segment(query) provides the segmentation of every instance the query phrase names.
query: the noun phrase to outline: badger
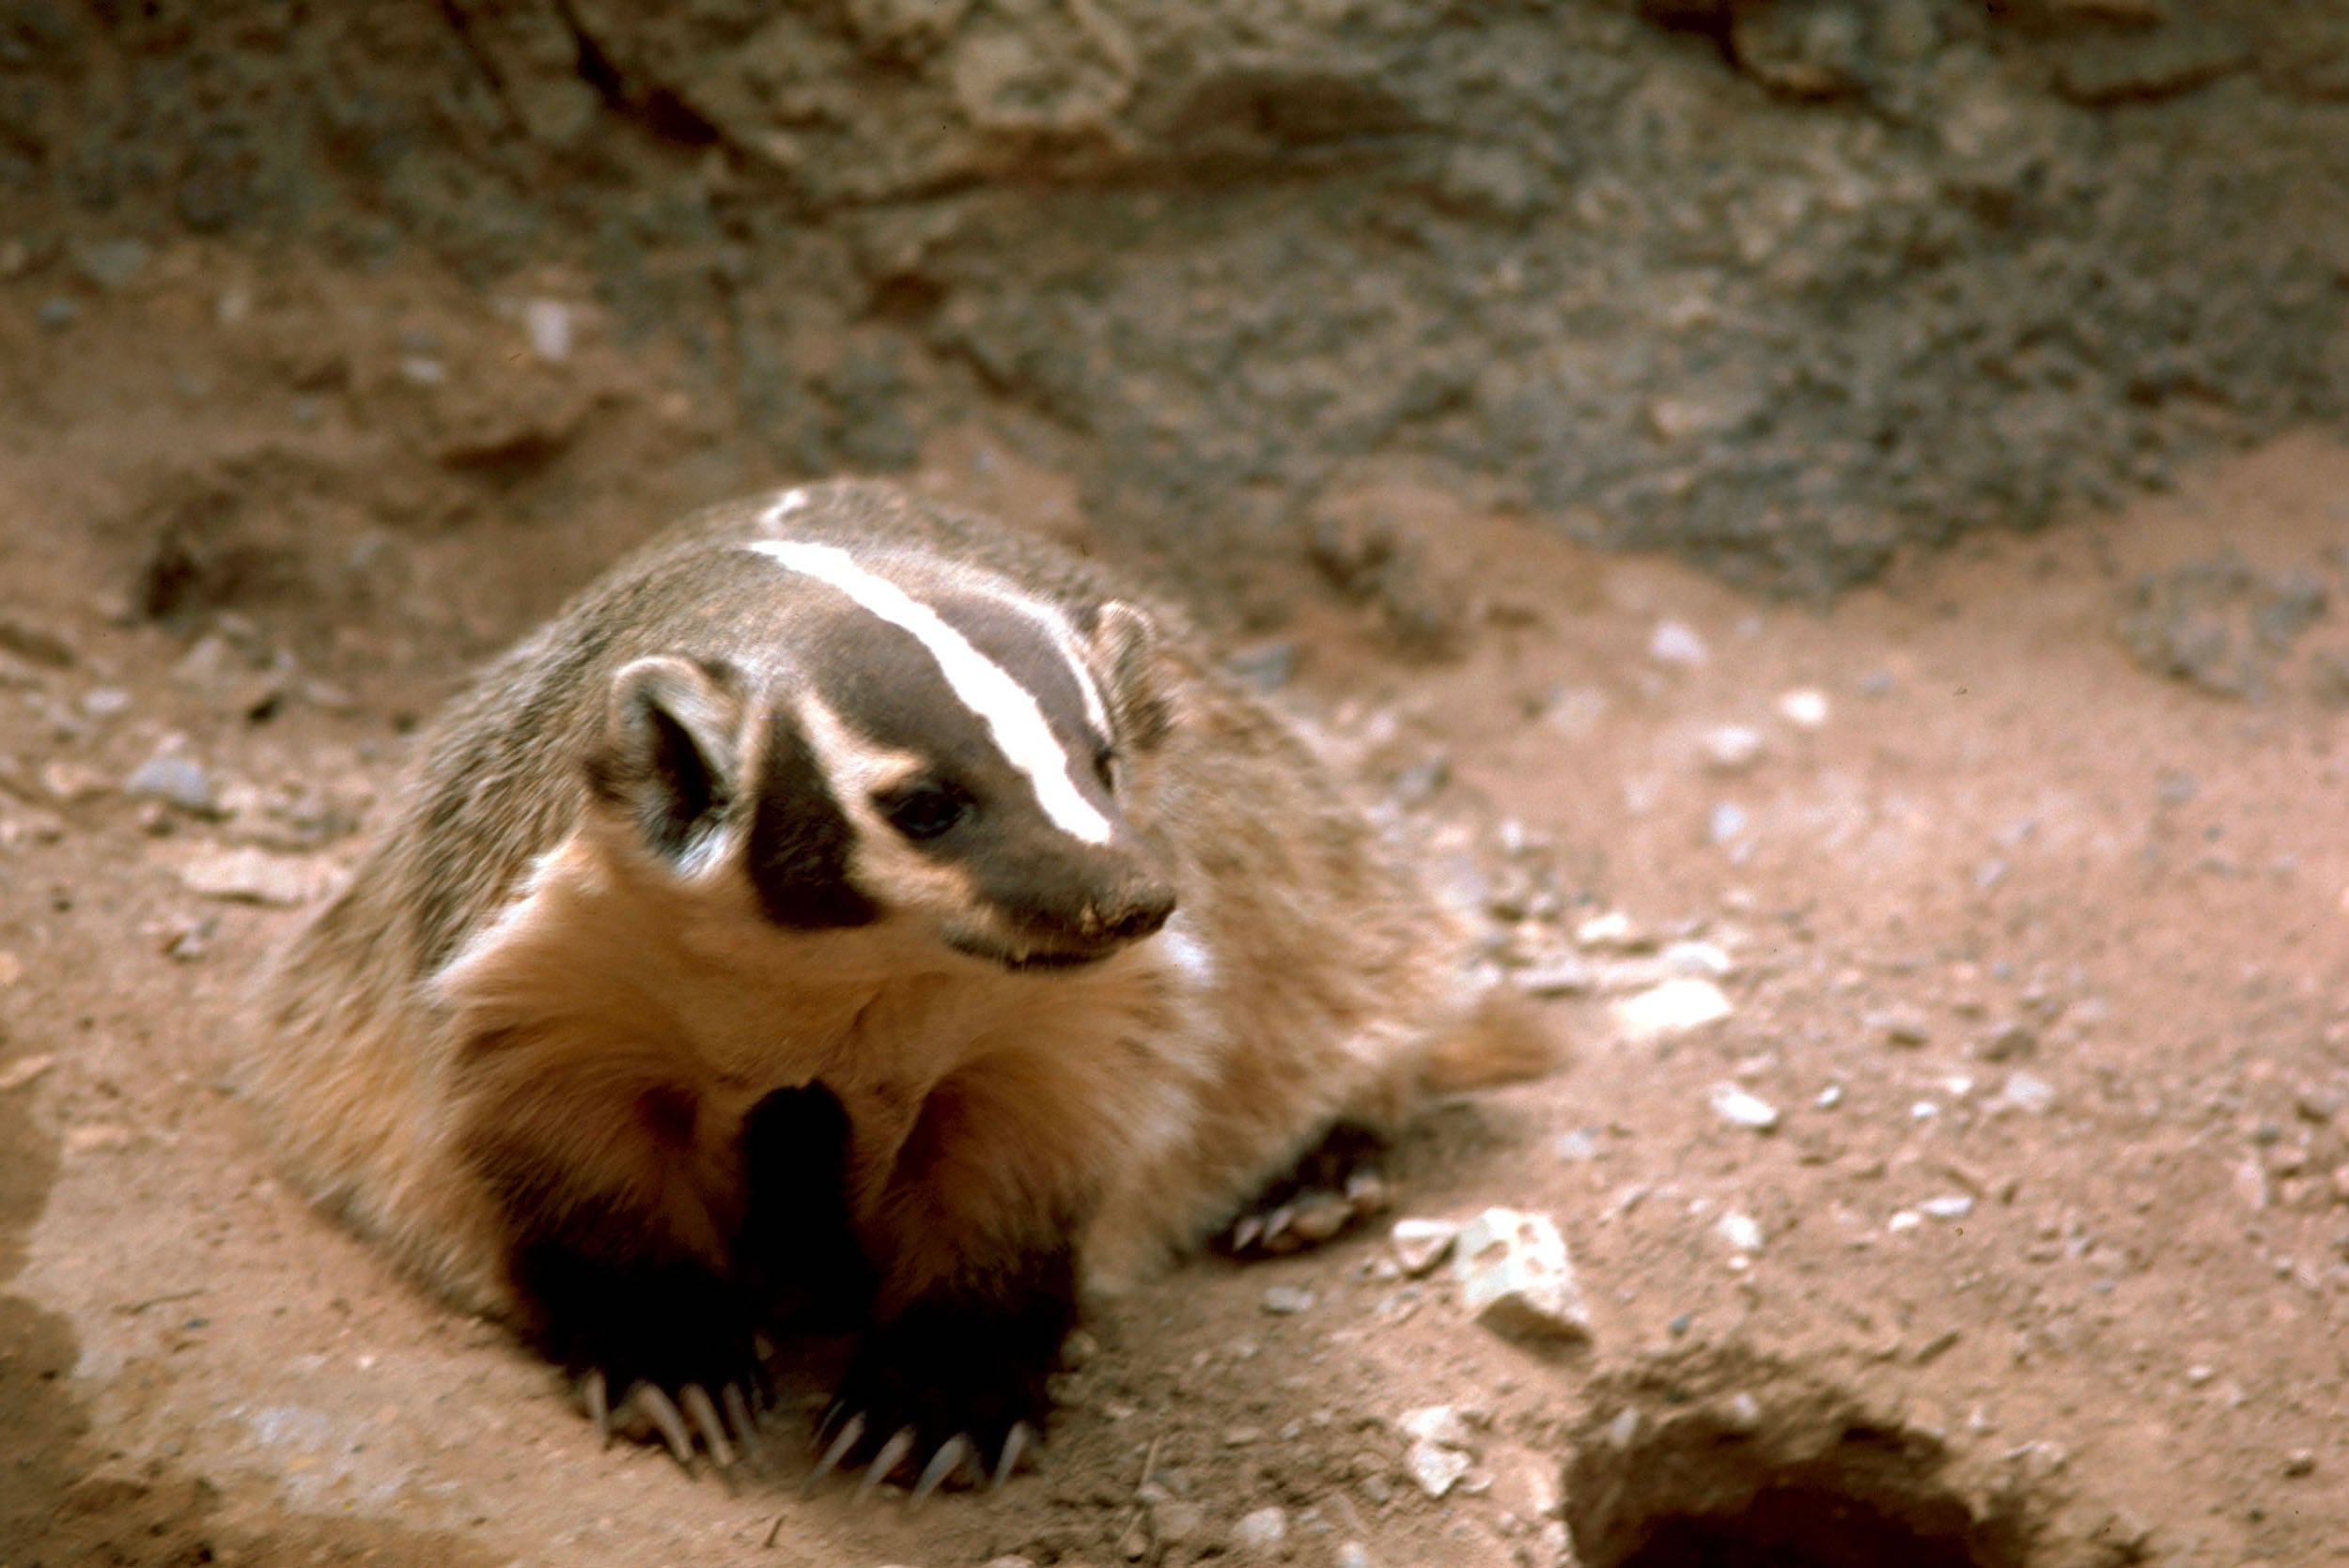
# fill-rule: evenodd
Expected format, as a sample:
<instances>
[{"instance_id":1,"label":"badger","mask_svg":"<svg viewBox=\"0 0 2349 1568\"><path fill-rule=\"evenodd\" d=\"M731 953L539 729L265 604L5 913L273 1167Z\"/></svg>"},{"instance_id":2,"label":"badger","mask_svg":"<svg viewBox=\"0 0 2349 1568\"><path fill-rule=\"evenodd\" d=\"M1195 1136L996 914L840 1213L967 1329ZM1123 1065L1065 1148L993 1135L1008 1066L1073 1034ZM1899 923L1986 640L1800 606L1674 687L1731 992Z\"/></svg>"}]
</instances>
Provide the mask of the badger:
<instances>
[{"instance_id":1,"label":"badger","mask_svg":"<svg viewBox=\"0 0 2349 1568\"><path fill-rule=\"evenodd\" d=\"M915 1491L1007 1473L1046 1427L1049 1377L1086 1292L1124 1287L1213 1237L1245 1253L1330 1232L1381 1199L1374 1151L1428 1089L1532 1070L1547 1054L1537 1029L1475 978L1469 921L1428 890L1300 728L1225 675L1183 616L1072 551L873 482L837 482L715 507L653 540L490 667L425 736L378 839L272 968L241 1083L290 1179L455 1305L504 1318L568 1374L606 1438L620 1418L723 1468L753 1435L774 1344L810 1330L855 1335L812 1478L862 1464L866 1487L924 1457Z\"/></svg>"}]
</instances>

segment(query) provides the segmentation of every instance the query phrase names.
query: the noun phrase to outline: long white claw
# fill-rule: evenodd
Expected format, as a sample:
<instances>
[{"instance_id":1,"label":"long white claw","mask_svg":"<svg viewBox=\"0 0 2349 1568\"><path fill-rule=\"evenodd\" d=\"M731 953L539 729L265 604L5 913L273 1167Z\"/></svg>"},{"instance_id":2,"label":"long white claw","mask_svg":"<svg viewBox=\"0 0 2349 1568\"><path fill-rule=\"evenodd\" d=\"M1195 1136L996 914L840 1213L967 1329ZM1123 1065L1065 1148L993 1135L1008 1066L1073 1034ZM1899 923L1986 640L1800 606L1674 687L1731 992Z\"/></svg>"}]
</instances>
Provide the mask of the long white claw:
<instances>
[{"instance_id":1,"label":"long white claw","mask_svg":"<svg viewBox=\"0 0 2349 1568\"><path fill-rule=\"evenodd\" d=\"M909 1507L917 1507L960 1469L966 1461L977 1454L975 1446L967 1435L957 1434L941 1444L921 1474L911 1494Z\"/></svg>"},{"instance_id":2,"label":"long white claw","mask_svg":"<svg viewBox=\"0 0 2349 1568\"><path fill-rule=\"evenodd\" d=\"M601 1368L589 1370L583 1381L583 1391L587 1412L605 1450L609 1449L613 1436L607 1375Z\"/></svg>"},{"instance_id":3,"label":"long white claw","mask_svg":"<svg viewBox=\"0 0 2349 1568\"><path fill-rule=\"evenodd\" d=\"M697 1384L689 1384L680 1392L681 1406L716 1464L723 1469L734 1464L735 1456L715 1405L706 1389Z\"/></svg>"},{"instance_id":4,"label":"long white claw","mask_svg":"<svg viewBox=\"0 0 2349 1568\"><path fill-rule=\"evenodd\" d=\"M910 1426L900 1429L888 1439L875 1456L856 1489L855 1499L861 1503L893 1473L913 1449L917 1436L914 1429Z\"/></svg>"},{"instance_id":5,"label":"long white claw","mask_svg":"<svg viewBox=\"0 0 2349 1568\"><path fill-rule=\"evenodd\" d=\"M726 1416L744 1451L754 1463L764 1459L763 1448L750 1405L740 1386L730 1381L723 1387L720 1397Z\"/></svg>"},{"instance_id":6,"label":"long white claw","mask_svg":"<svg viewBox=\"0 0 2349 1568\"><path fill-rule=\"evenodd\" d=\"M677 1462L690 1470L694 1445L690 1432L677 1405L664 1391L652 1384L640 1382L632 1388L630 1397L661 1432Z\"/></svg>"},{"instance_id":7,"label":"long white claw","mask_svg":"<svg viewBox=\"0 0 2349 1568\"><path fill-rule=\"evenodd\" d=\"M1243 1253L1249 1250L1264 1234L1264 1222L1260 1217L1252 1214L1241 1217L1235 1224L1230 1234L1229 1247L1234 1253Z\"/></svg>"},{"instance_id":8,"label":"long white claw","mask_svg":"<svg viewBox=\"0 0 2349 1568\"><path fill-rule=\"evenodd\" d=\"M1035 1440L1035 1431L1027 1421L1016 1421L1007 1432L1003 1450L990 1480L989 1490L999 1490L1014 1472L1022 1454Z\"/></svg>"},{"instance_id":9,"label":"long white claw","mask_svg":"<svg viewBox=\"0 0 2349 1568\"><path fill-rule=\"evenodd\" d=\"M812 1438L812 1447L819 1452L829 1444L841 1422L848 1419L850 1413L849 1408L842 1402L834 1401L826 1409L820 1418Z\"/></svg>"},{"instance_id":10,"label":"long white claw","mask_svg":"<svg viewBox=\"0 0 2349 1568\"><path fill-rule=\"evenodd\" d=\"M863 1438L866 1423L863 1413L849 1415L803 1483L801 1489L802 1497L811 1495L817 1485L835 1469L849 1452Z\"/></svg>"}]
</instances>

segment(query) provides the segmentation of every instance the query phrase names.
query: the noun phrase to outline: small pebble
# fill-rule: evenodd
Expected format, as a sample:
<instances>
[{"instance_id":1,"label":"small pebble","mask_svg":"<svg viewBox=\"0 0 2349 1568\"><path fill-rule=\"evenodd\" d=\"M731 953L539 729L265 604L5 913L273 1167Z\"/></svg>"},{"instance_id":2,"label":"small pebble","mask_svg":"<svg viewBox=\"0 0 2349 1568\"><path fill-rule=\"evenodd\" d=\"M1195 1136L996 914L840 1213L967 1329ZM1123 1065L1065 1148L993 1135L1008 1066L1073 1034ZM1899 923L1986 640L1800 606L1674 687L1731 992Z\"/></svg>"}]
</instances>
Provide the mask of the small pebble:
<instances>
[{"instance_id":1,"label":"small pebble","mask_svg":"<svg viewBox=\"0 0 2349 1568\"><path fill-rule=\"evenodd\" d=\"M1777 1128L1781 1119L1779 1110L1767 1102L1731 1082L1716 1083L1708 1093L1709 1105L1717 1115L1732 1125L1765 1133Z\"/></svg>"},{"instance_id":2,"label":"small pebble","mask_svg":"<svg viewBox=\"0 0 2349 1568\"><path fill-rule=\"evenodd\" d=\"M1882 1035L1888 1044L1899 1047L1920 1047L1929 1042L1932 1033L1929 1020L1921 1009L1906 1005L1898 1005L1869 1015L1865 1020L1870 1028Z\"/></svg>"},{"instance_id":3,"label":"small pebble","mask_svg":"<svg viewBox=\"0 0 2349 1568\"><path fill-rule=\"evenodd\" d=\"M1582 948L1605 951L1636 952L1652 945L1651 939L1626 912L1618 910L1606 912L1587 918L1578 924L1574 934L1577 944Z\"/></svg>"},{"instance_id":4,"label":"small pebble","mask_svg":"<svg viewBox=\"0 0 2349 1568\"><path fill-rule=\"evenodd\" d=\"M1263 1294L1260 1305L1265 1312L1274 1315L1292 1315L1308 1311L1315 1305L1316 1298L1313 1290L1294 1286L1277 1285L1268 1288Z\"/></svg>"},{"instance_id":5,"label":"small pebble","mask_svg":"<svg viewBox=\"0 0 2349 1568\"><path fill-rule=\"evenodd\" d=\"M1921 1216L1912 1210L1900 1210L1890 1217L1887 1227L1892 1234L1901 1234L1917 1229L1921 1223Z\"/></svg>"},{"instance_id":6,"label":"small pebble","mask_svg":"<svg viewBox=\"0 0 2349 1568\"><path fill-rule=\"evenodd\" d=\"M1715 1232L1732 1248L1742 1253L1759 1252L1764 1244L1764 1234L1761 1225L1751 1216L1733 1211L1723 1215L1716 1223Z\"/></svg>"},{"instance_id":7,"label":"small pebble","mask_svg":"<svg viewBox=\"0 0 2349 1568\"><path fill-rule=\"evenodd\" d=\"M1668 944L1658 955L1658 961L1665 970L1680 975L1717 979L1726 977L1733 971L1734 964L1726 952L1715 943L1685 939Z\"/></svg>"},{"instance_id":8,"label":"small pebble","mask_svg":"<svg viewBox=\"0 0 2349 1568\"><path fill-rule=\"evenodd\" d=\"M1723 992L1708 979L1679 976L1613 1003L1610 1010L1619 1032L1629 1041L1642 1042L1690 1032L1730 1017L1735 1009Z\"/></svg>"},{"instance_id":9,"label":"small pebble","mask_svg":"<svg viewBox=\"0 0 2349 1568\"><path fill-rule=\"evenodd\" d=\"M1206 1521L1204 1508L1197 1503L1178 1498L1168 1498L1152 1502L1151 1520L1153 1533L1159 1544L1175 1545L1197 1539L1204 1533Z\"/></svg>"},{"instance_id":10,"label":"small pebble","mask_svg":"<svg viewBox=\"0 0 2349 1568\"><path fill-rule=\"evenodd\" d=\"M1542 999L1586 993L1594 986L1595 979L1591 967L1578 955L1567 954L1542 961L1517 972L1515 978L1518 988L1533 998Z\"/></svg>"},{"instance_id":11,"label":"small pebble","mask_svg":"<svg viewBox=\"0 0 2349 1568\"><path fill-rule=\"evenodd\" d=\"M1595 1130L1590 1128L1576 1128L1560 1135L1552 1145L1557 1158L1565 1163L1583 1163L1595 1159L1597 1155L1597 1140ZM2343 1172L2349 1172L2349 1166L2343 1166Z\"/></svg>"},{"instance_id":12,"label":"small pebble","mask_svg":"<svg viewBox=\"0 0 2349 1568\"><path fill-rule=\"evenodd\" d=\"M1658 623L1652 633L1648 648L1649 657L1657 662L1683 668L1700 667L1709 662L1709 650L1704 641L1694 629L1680 622L1667 619Z\"/></svg>"},{"instance_id":13,"label":"small pebble","mask_svg":"<svg viewBox=\"0 0 2349 1568\"><path fill-rule=\"evenodd\" d=\"M1391 1231L1390 1240L1403 1271L1415 1278L1430 1273L1451 1251L1461 1228L1456 1221L1406 1218L1396 1221Z\"/></svg>"},{"instance_id":14,"label":"small pebble","mask_svg":"<svg viewBox=\"0 0 2349 1568\"><path fill-rule=\"evenodd\" d=\"M1283 1510L1276 1505L1252 1511L1244 1516L1234 1526L1233 1540L1236 1549L1252 1552L1268 1552L1279 1547L1287 1533L1287 1521Z\"/></svg>"},{"instance_id":15,"label":"small pebble","mask_svg":"<svg viewBox=\"0 0 2349 1568\"><path fill-rule=\"evenodd\" d=\"M1715 803L1707 816L1707 840L1716 846L1731 844L1742 834L1749 824L1748 815L1743 808L1729 800Z\"/></svg>"},{"instance_id":16,"label":"small pebble","mask_svg":"<svg viewBox=\"0 0 2349 1568\"><path fill-rule=\"evenodd\" d=\"M1917 1206L1922 1214L1939 1219L1952 1220L1966 1218L1975 1206L1975 1200L1968 1194L1952 1194L1926 1200Z\"/></svg>"},{"instance_id":17,"label":"small pebble","mask_svg":"<svg viewBox=\"0 0 2349 1568\"><path fill-rule=\"evenodd\" d=\"M1999 1096L2001 1100L2018 1110L2034 1114L2043 1113L2052 1107L2055 1095L2053 1086L2036 1076L2023 1072L2015 1072L2008 1076Z\"/></svg>"},{"instance_id":18,"label":"small pebble","mask_svg":"<svg viewBox=\"0 0 2349 1568\"><path fill-rule=\"evenodd\" d=\"M1814 1099L1814 1104L1818 1109L1830 1110L1840 1105L1844 1097L1844 1089L1841 1084L1831 1083L1822 1089Z\"/></svg>"},{"instance_id":19,"label":"small pebble","mask_svg":"<svg viewBox=\"0 0 2349 1568\"><path fill-rule=\"evenodd\" d=\"M1367 1549L1361 1542L1348 1540L1340 1544L1333 1556L1334 1568L1374 1568L1374 1561Z\"/></svg>"},{"instance_id":20,"label":"small pebble","mask_svg":"<svg viewBox=\"0 0 2349 1568\"><path fill-rule=\"evenodd\" d=\"M1410 1409L1398 1419L1397 1425L1408 1437L1474 1453L1474 1439L1455 1405L1439 1405Z\"/></svg>"},{"instance_id":21,"label":"small pebble","mask_svg":"<svg viewBox=\"0 0 2349 1568\"><path fill-rule=\"evenodd\" d=\"M1789 722L1805 729L1816 729L1826 724L1830 713L1829 700L1824 692L1816 689L1803 688L1789 691L1781 695L1777 706L1781 716Z\"/></svg>"},{"instance_id":22,"label":"small pebble","mask_svg":"<svg viewBox=\"0 0 2349 1568\"><path fill-rule=\"evenodd\" d=\"M1453 1489L1471 1467L1472 1460L1466 1454L1443 1447L1432 1441L1422 1439L1413 1442L1406 1453L1405 1467L1414 1482L1429 1498L1441 1498Z\"/></svg>"},{"instance_id":23,"label":"small pebble","mask_svg":"<svg viewBox=\"0 0 2349 1568\"><path fill-rule=\"evenodd\" d=\"M1704 759L1707 767L1719 773L1737 773L1747 770L1759 761L1765 749L1765 738L1759 731L1744 725L1724 725L1709 731L1703 740Z\"/></svg>"},{"instance_id":24,"label":"small pebble","mask_svg":"<svg viewBox=\"0 0 2349 1568\"><path fill-rule=\"evenodd\" d=\"M2281 1472L2287 1479L2300 1479L2310 1475L2316 1467L2316 1456L2312 1451L2305 1448L2293 1450L2287 1456Z\"/></svg>"},{"instance_id":25,"label":"small pebble","mask_svg":"<svg viewBox=\"0 0 2349 1568\"><path fill-rule=\"evenodd\" d=\"M534 351L540 359L549 363L560 363L569 358L574 343L574 320L571 307L560 300L536 297L523 305L523 323Z\"/></svg>"},{"instance_id":26,"label":"small pebble","mask_svg":"<svg viewBox=\"0 0 2349 1568\"><path fill-rule=\"evenodd\" d=\"M139 766L123 783L123 793L131 799L158 800L193 815L211 815L217 813L217 800L211 779L204 768L192 757L167 753L157 754Z\"/></svg>"}]
</instances>

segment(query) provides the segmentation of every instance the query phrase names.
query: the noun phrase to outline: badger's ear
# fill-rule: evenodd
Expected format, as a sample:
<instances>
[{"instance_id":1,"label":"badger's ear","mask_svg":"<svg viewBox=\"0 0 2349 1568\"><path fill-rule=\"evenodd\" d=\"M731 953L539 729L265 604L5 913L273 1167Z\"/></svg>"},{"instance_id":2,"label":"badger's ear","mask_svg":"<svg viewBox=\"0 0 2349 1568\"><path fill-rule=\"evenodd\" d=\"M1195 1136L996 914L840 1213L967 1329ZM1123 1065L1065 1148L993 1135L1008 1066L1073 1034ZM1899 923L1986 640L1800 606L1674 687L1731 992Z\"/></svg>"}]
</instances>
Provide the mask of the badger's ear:
<instances>
[{"instance_id":1,"label":"badger's ear","mask_svg":"<svg viewBox=\"0 0 2349 1568\"><path fill-rule=\"evenodd\" d=\"M1150 750L1163 737L1174 718L1168 683L1158 667L1158 629L1143 610L1124 601L1111 600L1097 608L1091 642L1096 665L1104 678L1106 697L1120 745L1139 750Z\"/></svg>"},{"instance_id":2,"label":"badger's ear","mask_svg":"<svg viewBox=\"0 0 2349 1568\"><path fill-rule=\"evenodd\" d=\"M594 795L634 818L648 847L667 861L680 860L711 828L739 789L743 702L739 681L727 668L666 656L640 659L622 668L613 681L602 736L587 760L587 779Z\"/></svg>"}]
</instances>

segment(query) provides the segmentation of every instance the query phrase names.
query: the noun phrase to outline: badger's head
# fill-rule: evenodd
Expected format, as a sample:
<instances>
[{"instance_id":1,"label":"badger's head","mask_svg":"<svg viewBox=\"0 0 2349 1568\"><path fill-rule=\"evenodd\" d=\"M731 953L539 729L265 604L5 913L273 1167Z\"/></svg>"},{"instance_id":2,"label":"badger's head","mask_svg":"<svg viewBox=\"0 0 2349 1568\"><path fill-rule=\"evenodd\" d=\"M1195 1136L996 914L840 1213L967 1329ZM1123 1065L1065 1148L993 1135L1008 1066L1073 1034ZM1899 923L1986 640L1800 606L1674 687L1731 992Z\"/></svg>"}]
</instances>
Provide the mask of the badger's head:
<instances>
[{"instance_id":1,"label":"badger's head","mask_svg":"<svg viewBox=\"0 0 2349 1568\"><path fill-rule=\"evenodd\" d=\"M1071 608L1024 593L1003 578L912 552L864 557L828 544L766 539L729 552L731 573L754 572L751 635L737 627L732 659L657 654L618 669L587 776L597 810L669 876L746 881L767 922L791 932L865 932L901 960L906 942L1006 970L1046 970L1092 965L1159 931L1177 902L1168 870L1136 824L1137 795L1170 720L1154 675L1153 625L1142 611L1117 600Z\"/></svg>"}]
</instances>

